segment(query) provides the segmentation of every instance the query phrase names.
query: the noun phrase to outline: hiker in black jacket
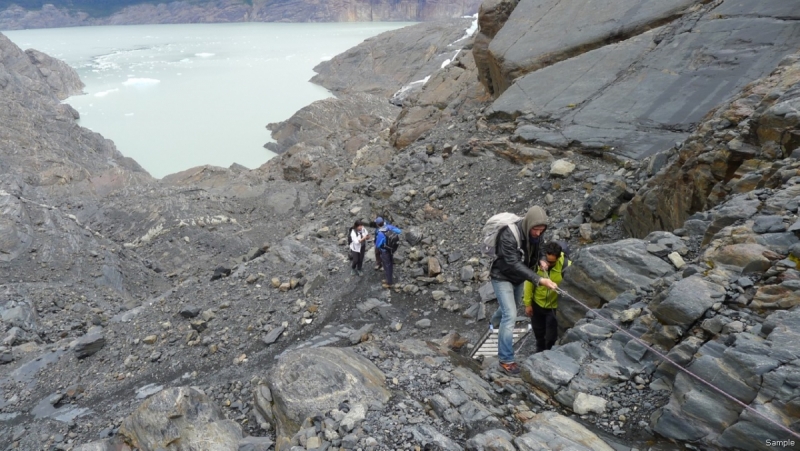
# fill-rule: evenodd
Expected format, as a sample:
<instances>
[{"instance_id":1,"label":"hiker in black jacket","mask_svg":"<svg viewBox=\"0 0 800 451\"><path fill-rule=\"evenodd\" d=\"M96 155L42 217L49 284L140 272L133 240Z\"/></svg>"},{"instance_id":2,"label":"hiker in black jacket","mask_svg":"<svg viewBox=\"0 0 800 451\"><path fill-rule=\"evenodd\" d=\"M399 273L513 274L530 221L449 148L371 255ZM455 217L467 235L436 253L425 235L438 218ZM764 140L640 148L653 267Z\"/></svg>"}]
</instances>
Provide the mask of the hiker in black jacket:
<instances>
[{"instance_id":1,"label":"hiker in black jacket","mask_svg":"<svg viewBox=\"0 0 800 451\"><path fill-rule=\"evenodd\" d=\"M499 327L498 340L498 354L501 371L513 375L519 374L520 370L515 360L513 345L513 330L517 315L517 306L523 298L524 281L529 281L536 286L540 285L552 290L557 289L557 285L549 279L541 278L532 268L538 266L547 271L548 265L542 252L543 236L547 228L548 219L544 210L538 206L532 206L523 219L512 225L503 228L498 234L495 254L498 256L493 263L490 271L491 281L499 306L491 319L492 326ZM508 227L517 227L521 240L520 244Z\"/></svg>"}]
</instances>

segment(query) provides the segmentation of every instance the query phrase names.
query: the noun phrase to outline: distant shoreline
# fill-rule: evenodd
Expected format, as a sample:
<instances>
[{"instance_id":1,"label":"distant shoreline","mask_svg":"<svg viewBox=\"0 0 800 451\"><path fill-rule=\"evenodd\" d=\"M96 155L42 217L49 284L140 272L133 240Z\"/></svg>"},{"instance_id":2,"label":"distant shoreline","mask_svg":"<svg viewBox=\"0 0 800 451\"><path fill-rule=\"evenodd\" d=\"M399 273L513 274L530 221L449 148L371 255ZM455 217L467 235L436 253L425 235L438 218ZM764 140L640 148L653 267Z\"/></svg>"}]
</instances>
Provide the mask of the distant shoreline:
<instances>
[{"instance_id":1,"label":"distant shoreline","mask_svg":"<svg viewBox=\"0 0 800 451\"><path fill-rule=\"evenodd\" d=\"M127 6L106 16L90 14L84 11L46 4L40 9L26 9L16 5L12 5L0 11L0 31L109 25L129 25L264 22L272 23L339 22L419 22L443 20L476 14L481 0L450 0L435 2L423 0L392 0L376 1L358 0L344 7L323 7L308 0L277 1L273 0L220 0L201 4L187 1L177 1L157 4L143 3Z\"/></svg>"}]
</instances>

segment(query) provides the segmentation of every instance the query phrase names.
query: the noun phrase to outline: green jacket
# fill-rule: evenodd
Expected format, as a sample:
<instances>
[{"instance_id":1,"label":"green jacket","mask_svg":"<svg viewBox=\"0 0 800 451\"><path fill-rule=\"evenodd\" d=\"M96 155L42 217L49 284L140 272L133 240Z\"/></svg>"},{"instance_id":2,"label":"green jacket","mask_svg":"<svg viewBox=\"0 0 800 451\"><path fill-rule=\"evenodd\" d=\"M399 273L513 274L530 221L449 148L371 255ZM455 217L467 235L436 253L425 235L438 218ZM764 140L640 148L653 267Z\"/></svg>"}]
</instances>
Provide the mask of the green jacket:
<instances>
[{"instance_id":1,"label":"green jacket","mask_svg":"<svg viewBox=\"0 0 800 451\"><path fill-rule=\"evenodd\" d=\"M523 302L525 306L530 306L533 299L539 307L550 309L555 309L558 305L558 292L550 290L543 286L538 286L534 287L532 283L525 281L524 290ZM547 271L542 270L541 268L537 270L537 274L544 278L548 278L557 284L561 283L566 270L565 266L565 260L567 269L571 265L571 261L567 260L563 252L562 252L559 258L553 266Z\"/></svg>"}]
</instances>

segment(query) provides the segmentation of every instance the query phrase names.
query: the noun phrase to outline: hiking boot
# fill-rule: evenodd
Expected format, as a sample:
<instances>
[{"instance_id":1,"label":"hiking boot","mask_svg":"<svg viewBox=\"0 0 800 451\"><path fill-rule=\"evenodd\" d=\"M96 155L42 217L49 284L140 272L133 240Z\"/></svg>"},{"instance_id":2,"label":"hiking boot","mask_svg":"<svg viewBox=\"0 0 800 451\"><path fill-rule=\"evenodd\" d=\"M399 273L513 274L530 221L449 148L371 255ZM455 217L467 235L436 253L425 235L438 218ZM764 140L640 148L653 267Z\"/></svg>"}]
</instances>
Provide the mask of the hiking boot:
<instances>
[{"instance_id":1,"label":"hiking boot","mask_svg":"<svg viewBox=\"0 0 800 451\"><path fill-rule=\"evenodd\" d=\"M351 269L350 275L353 276L357 274L355 269Z\"/></svg>"},{"instance_id":2,"label":"hiking boot","mask_svg":"<svg viewBox=\"0 0 800 451\"><path fill-rule=\"evenodd\" d=\"M391 289L392 287L392 285L390 285L384 282L383 284L382 282L382 288L387 289Z\"/></svg>"},{"instance_id":3,"label":"hiking boot","mask_svg":"<svg viewBox=\"0 0 800 451\"><path fill-rule=\"evenodd\" d=\"M357 275L359 276L363 276L363 274L362 270L357 270Z\"/></svg>"},{"instance_id":4,"label":"hiking boot","mask_svg":"<svg viewBox=\"0 0 800 451\"><path fill-rule=\"evenodd\" d=\"M499 366L501 371L506 374L510 376L518 376L520 373L520 369L518 365L514 362L510 363L500 363Z\"/></svg>"},{"instance_id":5,"label":"hiking boot","mask_svg":"<svg viewBox=\"0 0 800 451\"><path fill-rule=\"evenodd\" d=\"M376 266L373 268L377 271L383 270L382 269L382 267L378 266Z\"/></svg>"}]
</instances>

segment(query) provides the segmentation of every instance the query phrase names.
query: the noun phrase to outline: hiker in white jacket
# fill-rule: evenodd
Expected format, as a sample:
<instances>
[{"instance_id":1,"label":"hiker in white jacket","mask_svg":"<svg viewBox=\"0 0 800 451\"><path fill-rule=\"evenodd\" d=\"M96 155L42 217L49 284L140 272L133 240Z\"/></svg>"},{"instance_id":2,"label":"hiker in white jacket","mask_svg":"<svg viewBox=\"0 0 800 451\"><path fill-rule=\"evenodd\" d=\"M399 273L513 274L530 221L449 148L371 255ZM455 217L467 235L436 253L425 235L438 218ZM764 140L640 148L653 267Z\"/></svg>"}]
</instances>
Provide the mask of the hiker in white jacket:
<instances>
[{"instance_id":1,"label":"hiker in white jacket","mask_svg":"<svg viewBox=\"0 0 800 451\"><path fill-rule=\"evenodd\" d=\"M369 238L369 234L359 219L354 224L354 225L350 230L348 239L349 243L351 263L351 275L363 276L362 268L366 247L363 243Z\"/></svg>"}]
</instances>

